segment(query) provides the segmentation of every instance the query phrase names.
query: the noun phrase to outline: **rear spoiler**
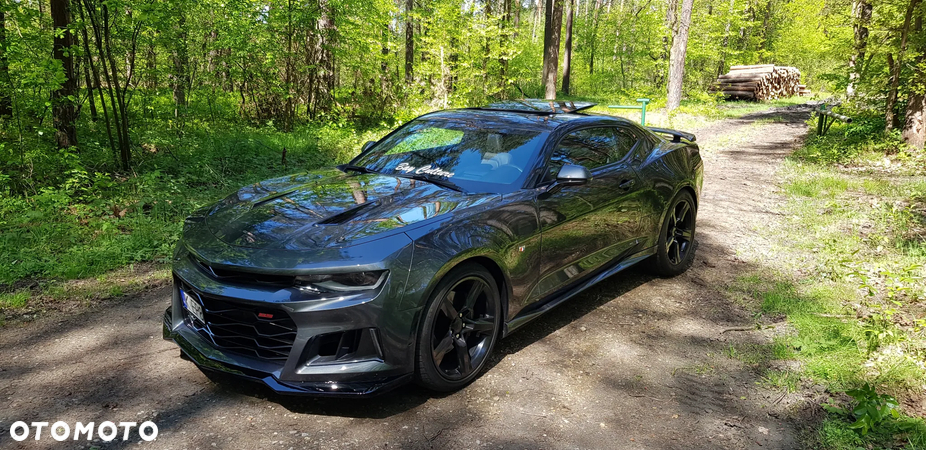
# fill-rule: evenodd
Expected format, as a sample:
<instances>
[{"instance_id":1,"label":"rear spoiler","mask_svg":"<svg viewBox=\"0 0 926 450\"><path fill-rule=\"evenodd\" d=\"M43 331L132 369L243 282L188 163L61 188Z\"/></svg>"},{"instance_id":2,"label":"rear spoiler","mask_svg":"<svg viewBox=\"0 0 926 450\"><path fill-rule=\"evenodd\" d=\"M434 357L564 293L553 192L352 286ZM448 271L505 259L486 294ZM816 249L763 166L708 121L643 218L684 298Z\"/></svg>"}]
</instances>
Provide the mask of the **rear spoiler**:
<instances>
[{"instance_id":1,"label":"rear spoiler","mask_svg":"<svg viewBox=\"0 0 926 450\"><path fill-rule=\"evenodd\" d=\"M673 137L671 142L681 142L681 138L691 142L695 142L696 138L694 134L684 132L671 129L667 129L654 127L646 127L651 131L656 133L670 135Z\"/></svg>"}]
</instances>

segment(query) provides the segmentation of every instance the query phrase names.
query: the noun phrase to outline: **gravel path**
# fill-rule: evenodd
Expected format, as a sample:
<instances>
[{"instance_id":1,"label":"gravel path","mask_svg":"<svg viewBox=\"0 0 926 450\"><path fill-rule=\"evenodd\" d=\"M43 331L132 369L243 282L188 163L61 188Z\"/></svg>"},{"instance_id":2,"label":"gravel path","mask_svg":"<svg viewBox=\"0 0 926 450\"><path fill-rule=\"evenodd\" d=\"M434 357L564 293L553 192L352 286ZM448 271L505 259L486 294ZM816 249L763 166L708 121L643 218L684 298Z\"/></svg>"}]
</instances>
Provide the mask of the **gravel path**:
<instances>
[{"instance_id":1,"label":"gravel path","mask_svg":"<svg viewBox=\"0 0 926 450\"><path fill-rule=\"evenodd\" d=\"M732 346L769 339L760 333L722 331L752 324L751 315L725 292L731 282L761 265L761 254L771 245L755 232L777 219L776 169L805 133L808 110L793 107L716 123L697 132L705 160L705 186L699 210L697 259L689 272L673 279L657 279L633 270L617 275L500 342L489 370L465 390L445 396L432 395L412 386L370 400L336 400L277 397L257 385L243 383L214 384L189 362L180 359L175 345L160 339L160 320L170 292L164 287L76 312L51 314L34 321L0 327L0 448L234 448L288 449L315 448L603 448L624 449L757 448L790 449L799 447L799 396L763 388L756 369L724 354ZM9 424L15 421L154 421L161 431L154 442L12 441Z\"/></svg>"}]
</instances>

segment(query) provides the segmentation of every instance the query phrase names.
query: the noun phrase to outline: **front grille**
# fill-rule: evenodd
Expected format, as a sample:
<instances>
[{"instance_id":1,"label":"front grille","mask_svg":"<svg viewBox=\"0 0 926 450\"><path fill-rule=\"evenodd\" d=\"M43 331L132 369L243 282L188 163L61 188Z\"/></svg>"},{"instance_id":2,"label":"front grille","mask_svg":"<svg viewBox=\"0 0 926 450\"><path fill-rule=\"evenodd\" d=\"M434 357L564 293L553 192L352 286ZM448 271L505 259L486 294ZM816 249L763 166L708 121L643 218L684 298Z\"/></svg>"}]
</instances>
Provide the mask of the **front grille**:
<instances>
[{"instance_id":1,"label":"front grille","mask_svg":"<svg viewBox=\"0 0 926 450\"><path fill-rule=\"evenodd\" d=\"M203 295L195 296L202 302L205 323L198 322L188 311L184 311L188 323L204 337L209 340L219 349L267 360L284 361L288 358L297 334L297 328L294 322L286 312L275 308L238 304ZM189 288L184 287L185 292L190 293Z\"/></svg>"}]
</instances>

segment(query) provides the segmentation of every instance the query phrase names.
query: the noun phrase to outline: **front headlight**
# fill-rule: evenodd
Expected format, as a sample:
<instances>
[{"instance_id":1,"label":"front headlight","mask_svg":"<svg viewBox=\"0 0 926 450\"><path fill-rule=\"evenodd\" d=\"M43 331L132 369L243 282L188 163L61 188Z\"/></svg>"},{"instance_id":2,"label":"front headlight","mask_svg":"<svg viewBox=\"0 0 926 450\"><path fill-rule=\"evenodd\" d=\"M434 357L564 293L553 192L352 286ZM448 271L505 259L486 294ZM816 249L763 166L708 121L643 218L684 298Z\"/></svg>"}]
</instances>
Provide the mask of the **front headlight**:
<instances>
[{"instance_id":1,"label":"front headlight","mask_svg":"<svg viewBox=\"0 0 926 450\"><path fill-rule=\"evenodd\" d=\"M338 274L322 275L307 275L297 276L295 280L295 285L319 292L356 292L376 289L380 287L385 280L388 274L388 270L382 270L378 271L368 271Z\"/></svg>"}]
</instances>

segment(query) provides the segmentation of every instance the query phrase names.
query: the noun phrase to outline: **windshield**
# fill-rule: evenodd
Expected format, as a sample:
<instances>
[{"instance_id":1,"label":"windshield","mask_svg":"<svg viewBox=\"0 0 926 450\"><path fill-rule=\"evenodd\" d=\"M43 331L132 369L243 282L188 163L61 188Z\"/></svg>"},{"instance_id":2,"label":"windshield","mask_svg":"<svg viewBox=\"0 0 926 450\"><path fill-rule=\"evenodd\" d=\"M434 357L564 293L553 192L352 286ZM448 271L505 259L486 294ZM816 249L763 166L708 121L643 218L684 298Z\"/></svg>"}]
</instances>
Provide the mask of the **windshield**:
<instances>
[{"instance_id":1,"label":"windshield","mask_svg":"<svg viewBox=\"0 0 926 450\"><path fill-rule=\"evenodd\" d=\"M389 175L410 177L421 176L442 181L448 181L468 191L475 192L510 192L521 187L525 173L544 137L543 131L504 128L480 129L472 121L423 118L409 123L354 160L351 164Z\"/></svg>"}]
</instances>

